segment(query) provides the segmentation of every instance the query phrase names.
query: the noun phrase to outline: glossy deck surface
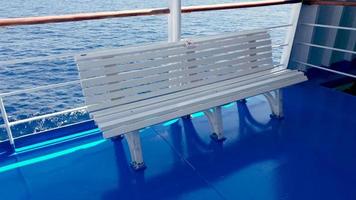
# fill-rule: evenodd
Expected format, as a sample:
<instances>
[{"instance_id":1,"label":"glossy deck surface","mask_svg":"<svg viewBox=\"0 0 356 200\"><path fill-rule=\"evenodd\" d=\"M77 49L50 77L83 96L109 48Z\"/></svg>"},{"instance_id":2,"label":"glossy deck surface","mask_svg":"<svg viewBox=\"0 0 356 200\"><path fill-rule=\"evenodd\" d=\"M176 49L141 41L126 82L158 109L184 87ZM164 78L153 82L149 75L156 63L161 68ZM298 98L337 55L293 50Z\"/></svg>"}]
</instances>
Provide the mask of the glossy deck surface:
<instances>
[{"instance_id":1,"label":"glossy deck surface","mask_svg":"<svg viewBox=\"0 0 356 200\"><path fill-rule=\"evenodd\" d=\"M207 119L203 115L195 114L192 120L176 120L142 130L142 142L147 169L140 172L133 172L127 165L128 152L125 140L113 142L103 140L98 136L92 136L82 140L58 144L53 146L12 156L0 162L0 197L5 200L20 199L146 199L244 199L253 200L257 199L270 200L281 199L286 200L325 199L356 199L356 119L353 115L356 111L356 97L311 84L305 83L285 89L285 118L281 120L269 119L270 110L264 98L260 96L249 98L246 104L241 103L226 105L223 111L225 130L227 140L221 144L213 142L209 137L210 131Z\"/></svg>"}]
</instances>

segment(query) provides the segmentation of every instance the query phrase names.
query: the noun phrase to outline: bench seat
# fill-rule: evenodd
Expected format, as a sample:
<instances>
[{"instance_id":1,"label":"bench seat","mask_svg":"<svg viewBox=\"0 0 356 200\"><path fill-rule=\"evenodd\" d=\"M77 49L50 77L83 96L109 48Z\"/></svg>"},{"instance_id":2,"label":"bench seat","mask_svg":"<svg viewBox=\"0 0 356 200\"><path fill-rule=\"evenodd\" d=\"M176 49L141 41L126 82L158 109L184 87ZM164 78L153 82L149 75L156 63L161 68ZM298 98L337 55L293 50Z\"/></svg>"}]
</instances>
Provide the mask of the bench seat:
<instances>
[{"instance_id":1,"label":"bench seat","mask_svg":"<svg viewBox=\"0 0 356 200\"><path fill-rule=\"evenodd\" d=\"M136 106L130 110L126 107L131 105L118 106L116 109L105 109L97 115L93 114L95 120L104 133L104 137L109 138L126 133L152 125L167 121L171 119L180 117L206 109L230 103L234 101L257 95L283 87L298 83L306 79L298 72L290 70L280 70L272 73L268 70L259 76L255 75L254 79L250 76L248 80L234 79L222 82L218 87L214 84L192 89L182 92L178 92L171 96L165 95L139 107Z\"/></svg>"},{"instance_id":2,"label":"bench seat","mask_svg":"<svg viewBox=\"0 0 356 200\"><path fill-rule=\"evenodd\" d=\"M270 104L273 116L282 117L282 95L279 89L291 85L307 80L303 73L298 71L274 66L272 59L272 49L270 37L266 30L256 30L201 38L173 43L157 43L146 45L95 52L76 56L82 87L89 113L102 131L105 138L115 138L125 134L130 148L132 164L136 170L144 167L139 136L140 129L176 118L186 116L202 110L206 115L212 128L213 138L221 142L224 138L221 111L222 105L256 95L264 94Z\"/></svg>"}]
</instances>

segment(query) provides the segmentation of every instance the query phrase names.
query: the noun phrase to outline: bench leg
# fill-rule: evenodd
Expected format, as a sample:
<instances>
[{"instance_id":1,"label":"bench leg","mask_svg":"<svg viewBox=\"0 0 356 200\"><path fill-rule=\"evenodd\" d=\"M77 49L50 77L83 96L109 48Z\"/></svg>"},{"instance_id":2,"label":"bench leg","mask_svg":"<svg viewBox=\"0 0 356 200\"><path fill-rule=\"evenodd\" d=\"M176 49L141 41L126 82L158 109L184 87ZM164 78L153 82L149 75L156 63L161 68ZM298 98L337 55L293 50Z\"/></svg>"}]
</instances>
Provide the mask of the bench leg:
<instances>
[{"instance_id":1,"label":"bench leg","mask_svg":"<svg viewBox=\"0 0 356 200\"><path fill-rule=\"evenodd\" d=\"M131 159L131 167L135 170L141 170L146 168L146 167L143 161L142 151L140 137L139 131L135 131L125 134L126 139L128 143Z\"/></svg>"},{"instance_id":2,"label":"bench leg","mask_svg":"<svg viewBox=\"0 0 356 200\"><path fill-rule=\"evenodd\" d=\"M221 106L220 106L204 111L205 115L206 115L211 126L213 130L213 134L212 132L211 138L217 141L223 141L226 139L223 134L223 126L222 117Z\"/></svg>"},{"instance_id":3,"label":"bench leg","mask_svg":"<svg viewBox=\"0 0 356 200\"><path fill-rule=\"evenodd\" d=\"M271 118L282 119L283 117L283 106L282 91L283 90L279 89L277 90L276 90L266 93L263 94L266 98L268 101L272 111Z\"/></svg>"}]
</instances>

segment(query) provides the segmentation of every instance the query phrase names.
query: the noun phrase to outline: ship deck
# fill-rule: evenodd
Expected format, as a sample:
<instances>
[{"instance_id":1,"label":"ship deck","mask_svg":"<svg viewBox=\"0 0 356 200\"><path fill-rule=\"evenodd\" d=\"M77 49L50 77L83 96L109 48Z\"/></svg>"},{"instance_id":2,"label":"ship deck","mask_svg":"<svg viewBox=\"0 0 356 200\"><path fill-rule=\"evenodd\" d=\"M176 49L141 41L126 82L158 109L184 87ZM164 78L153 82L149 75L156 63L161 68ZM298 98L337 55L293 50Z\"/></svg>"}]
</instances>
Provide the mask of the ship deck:
<instances>
[{"instance_id":1,"label":"ship deck","mask_svg":"<svg viewBox=\"0 0 356 200\"><path fill-rule=\"evenodd\" d=\"M354 114L356 109L356 97L309 82L284 89L285 116L283 120L269 119L270 111L266 100L260 96L249 98L246 103L231 104L224 106L223 112L226 140L223 144L212 142L209 136L210 130L206 118L199 113L194 115L192 120L174 120L142 130L142 141L144 157L147 167L145 171L133 172L128 165L128 150L125 140L115 142L104 140L97 134L69 142L59 142L44 148L28 150L24 149L21 153L9 156L1 161L0 166L1 199L114 199L257 199L270 200L277 199L314 199L336 199L340 200L356 198L355 186L356 182L356 119Z\"/></svg>"}]
</instances>

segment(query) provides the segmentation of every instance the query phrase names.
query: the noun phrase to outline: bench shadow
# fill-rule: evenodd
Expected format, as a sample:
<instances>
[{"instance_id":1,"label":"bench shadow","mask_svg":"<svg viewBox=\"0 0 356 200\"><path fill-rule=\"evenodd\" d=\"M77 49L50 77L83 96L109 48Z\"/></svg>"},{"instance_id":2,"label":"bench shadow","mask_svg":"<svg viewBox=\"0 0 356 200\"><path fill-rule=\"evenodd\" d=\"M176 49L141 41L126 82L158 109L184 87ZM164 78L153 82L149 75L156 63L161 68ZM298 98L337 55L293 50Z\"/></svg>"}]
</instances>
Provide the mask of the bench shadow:
<instances>
[{"instance_id":1,"label":"bench shadow","mask_svg":"<svg viewBox=\"0 0 356 200\"><path fill-rule=\"evenodd\" d=\"M237 102L237 109L239 125L239 132L238 130L239 137L243 137L248 136L257 131L255 130L257 129L264 130L268 129L279 130L280 122L277 120L270 119L267 123L262 123L256 120L251 113L246 103Z\"/></svg>"},{"instance_id":2,"label":"bench shadow","mask_svg":"<svg viewBox=\"0 0 356 200\"><path fill-rule=\"evenodd\" d=\"M275 158L279 152L277 143L279 141L274 129L278 126L278 122L271 121L266 124L261 124L254 120L246 105L244 106L239 106L240 110L238 116L240 123L244 128L239 130L243 132L242 136L225 146L224 143L218 143L212 140L206 141L197 131L191 119L183 119L169 126L169 141L171 145L180 156L173 155L177 160L175 165L167 172L160 174L155 177L145 178L145 171L134 172L129 166L122 141L118 141L114 146L118 171L118 187L105 194L102 199L111 199L120 197L120 199L158 199L172 199L179 197L182 193L199 189L207 186L198 181L194 181L188 176L183 175L187 173L186 163L182 162L180 157L181 156L201 171L207 179L213 181L242 169L253 163ZM171 188L162 189L162 183L173 183L181 185L178 191ZM252 127L257 124L261 129L257 130ZM233 157L239 157L239 159L230 159Z\"/></svg>"},{"instance_id":3,"label":"bench shadow","mask_svg":"<svg viewBox=\"0 0 356 200\"><path fill-rule=\"evenodd\" d=\"M142 193L136 191L140 191L144 190L145 184L145 175L144 171L135 172L131 169L127 155L125 153L124 145L122 140L115 140L113 145L116 161L118 171L118 175L117 180L119 180L117 187L121 189L119 190L115 189L105 193L102 199L142 199Z\"/></svg>"},{"instance_id":4,"label":"bench shadow","mask_svg":"<svg viewBox=\"0 0 356 200\"><path fill-rule=\"evenodd\" d=\"M266 194L266 199L270 199L267 190L259 190L259 186L267 188L272 187L278 199L355 199L356 192L353 188L355 183L349 176L356 177L353 170L355 165L354 158L354 149L352 145L355 137L355 130L351 128L354 121L353 115L348 105L353 99L339 95L328 98L324 96L324 101L320 102L300 105L295 103L292 99L298 99L299 102L305 102L312 97L320 96L324 93L316 93L313 89L305 100L299 96L291 96L286 102L286 119L281 121L273 119L263 124L256 120L246 104L239 103L237 112L231 115L229 120L239 120L238 130L232 134L239 134L237 138L228 139L222 144L211 143L202 131L197 132L197 128L208 129L200 124L190 120L182 120L170 126L168 141L178 154L182 155L208 182L216 186L215 182L222 185L222 191L232 185L240 190L234 193L248 193L248 189L256 189L256 193L248 194L254 197ZM102 199L113 199L117 198L124 199L176 199L185 193L208 187L200 182L192 181L191 177L183 176L186 172L186 165L177 159L177 164L153 177L145 178L145 172L132 172L128 165L122 145L115 145L119 180L118 186L107 193ZM252 176L251 180L244 180L239 177L246 177L246 171L249 167L258 165L266 161L273 161L272 168L265 169L261 164L258 173L255 167L247 174ZM348 113L349 118L342 118L334 116L335 111ZM347 103L342 107L331 106L336 100ZM260 183L256 182L262 179L264 174L267 178L273 176L273 180ZM175 183L184 185L178 189L168 188L173 185L163 183ZM290 91L296 95L300 94L299 88ZM221 176L231 181L221 181ZM326 160L325 157L333 161L334 165ZM341 132L345 135L340 139ZM239 173L243 176L234 176ZM325 93L331 93L325 89ZM268 187L262 184L270 184Z\"/></svg>"}]
</instances>

